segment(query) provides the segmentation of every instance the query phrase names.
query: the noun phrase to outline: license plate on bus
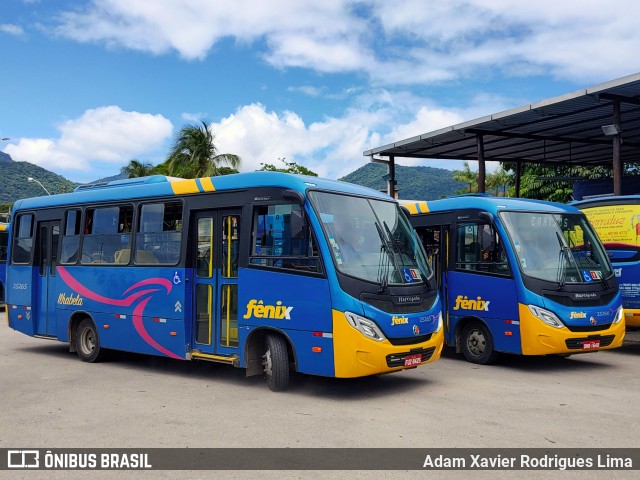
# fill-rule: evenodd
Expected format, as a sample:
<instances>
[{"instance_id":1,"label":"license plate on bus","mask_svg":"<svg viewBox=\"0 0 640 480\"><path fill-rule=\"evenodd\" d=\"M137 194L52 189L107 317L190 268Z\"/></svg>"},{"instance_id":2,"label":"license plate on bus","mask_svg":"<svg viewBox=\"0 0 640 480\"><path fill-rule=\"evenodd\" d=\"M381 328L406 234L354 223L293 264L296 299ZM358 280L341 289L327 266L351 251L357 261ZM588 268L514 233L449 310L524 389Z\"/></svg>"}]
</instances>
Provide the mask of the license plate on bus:
<instances>
[{"instance_id":1,"label":"license plate on bus","mask_svg":"<svg viewBox=\"0 0 640 480\"><path fill-rule=\"evenodd\" d=\"M422 354L416 354L414 355L406 356L404 360L404 366L406 367L410 367L418 365L422 363Z\"/></svg>"},{"instance_id":2,"label":"license plate on bus","mask_svg":"<svg viewBox=\"0 0 640 480\"><path fill-rule=\"evenodd\" d=\"M587 340L582 343L582 347L586 350L590 349L599 348L600 346L600 340Z\"/></svg>"}]
</instances>

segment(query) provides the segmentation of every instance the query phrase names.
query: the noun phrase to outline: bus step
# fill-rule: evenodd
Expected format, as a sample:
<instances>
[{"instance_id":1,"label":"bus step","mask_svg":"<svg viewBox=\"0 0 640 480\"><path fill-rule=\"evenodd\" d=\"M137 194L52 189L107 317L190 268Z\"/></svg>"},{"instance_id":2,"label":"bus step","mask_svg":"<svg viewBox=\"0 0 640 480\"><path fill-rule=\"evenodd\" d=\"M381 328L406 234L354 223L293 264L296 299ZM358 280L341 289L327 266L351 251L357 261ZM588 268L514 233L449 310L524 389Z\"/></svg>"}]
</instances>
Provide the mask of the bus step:
<instances>
[{"instance_id":1,"label":"bus step","mask_svg":"<svg viewBox=\"0 0 640 480\"><path fill-rule=\"evenodd\" d=\"M59 339L55 336L43 335L39 334L35 334L34 337L35 338L45 339L50 340L57 340Z\"/></svg>"},{"instance_id":2,"label":"bus step","mask_svg":"<svg viewBox=\"0 0 640 480\"><path fill-rule=\"evenodd\" d=\"M239 366L239 359L237 356L229 357L217 355L208 354L200 352L195 351L191 353L191 358L196 360L200 360L230 364L234 366Z\"/></svg>"}]
</instances>

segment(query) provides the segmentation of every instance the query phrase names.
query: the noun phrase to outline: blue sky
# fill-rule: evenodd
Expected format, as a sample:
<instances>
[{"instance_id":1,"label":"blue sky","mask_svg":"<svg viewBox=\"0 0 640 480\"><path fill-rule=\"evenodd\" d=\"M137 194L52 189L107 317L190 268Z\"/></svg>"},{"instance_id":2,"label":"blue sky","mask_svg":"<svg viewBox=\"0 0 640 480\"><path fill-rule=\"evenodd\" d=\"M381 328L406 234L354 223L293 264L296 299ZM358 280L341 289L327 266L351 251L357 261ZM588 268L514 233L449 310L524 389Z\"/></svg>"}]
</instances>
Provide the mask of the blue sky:
<instances>
[{"instance_id":1,"label":"blue sky","mask_svg":"<svg viewBox=\"0 0 640 480\"><path fill-rule=\"evenodd\" d=\"M298 0L3 0L0 12L0 133L0 149L17 161L28 161L80 182L118 173L132 158L156 164L164 160L177 131L185 124L205 120L214 132L220 152L240 154L242 172L258 169L261 163L278 164L279 158L297 162L329 178L339 178L368 162L362 151L474 118L573 91L640 71L640 28L640 3L633 0L539 0L531 3L514 0L459 0L446 2L426 0L326 0L322 2ZM402 163L459 169L457 162L398 160Z\"/></svg>"}]
</instances>

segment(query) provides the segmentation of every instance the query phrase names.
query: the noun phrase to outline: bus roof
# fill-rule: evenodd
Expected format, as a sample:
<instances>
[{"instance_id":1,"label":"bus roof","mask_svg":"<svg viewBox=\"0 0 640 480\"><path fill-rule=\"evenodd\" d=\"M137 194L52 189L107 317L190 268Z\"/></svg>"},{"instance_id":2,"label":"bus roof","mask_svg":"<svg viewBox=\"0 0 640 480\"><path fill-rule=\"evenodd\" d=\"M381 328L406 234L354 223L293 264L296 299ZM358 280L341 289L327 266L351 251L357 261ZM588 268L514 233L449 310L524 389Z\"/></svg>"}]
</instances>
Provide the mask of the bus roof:
<instances>
[{"instance_id":1,"label":"bus roof","mask_svg":"<svg viewBox=\"0 0 640 480\"><path fill-rule=\"evenodd\" d=\"M314 188L368 196L388 200L392 200L389 196L376 190L344 182L315 177L276 172L253 172L221 176L186 179L156 175L80 186L74 192L19 200L14 203L14 211L55 206L72 205L117 200L125 200L173 195L178 196L182 195L234 190L255 187L280 187L296 191L303 194L309 189Z\"/></svg>"},{"instance_id":2,"label":"bus roof","mask_svg":"<svg viewBox=\"0 0 640 480\"><path fill-rule=\"evenodd\" d=\"M584 200L571 202L571 205L578 208L600 206L634 204L640 203L640 195L631 195L619 196L605 195Z\"/></svg>"},{"instance_id":3,"label":"bus roof","mask_svg":"<svg viewBox=\"0 0 640 480\"><path fill-rule=\"evenodd\" d=\"M517 198L496 197L484 194L470 194L464 195L454 196L443 199L430 201L412 201L402 200L398 203L407 208L412 215L449 211L462 209L469 210L479 210L488 212L494 215L503 210L520 210L556 213L567 212L580 212L576 208L567 205L537 200Z\"/></svg>"}]
</instances>

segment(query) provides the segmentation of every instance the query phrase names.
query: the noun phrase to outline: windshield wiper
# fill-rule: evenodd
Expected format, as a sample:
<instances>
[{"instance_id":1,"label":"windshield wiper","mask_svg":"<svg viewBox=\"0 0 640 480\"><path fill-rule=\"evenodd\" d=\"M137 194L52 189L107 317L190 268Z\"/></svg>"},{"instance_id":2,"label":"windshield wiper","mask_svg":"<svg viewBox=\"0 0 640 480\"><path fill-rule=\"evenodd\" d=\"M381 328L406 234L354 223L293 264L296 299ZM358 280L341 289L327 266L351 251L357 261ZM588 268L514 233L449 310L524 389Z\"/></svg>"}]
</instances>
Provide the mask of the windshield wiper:
<instances>
[{"instance_id":1,"label":"windshield wiper","mask_svg":"<svg viewBox=\"0 0 640 480\"><path fill-rule=\"evenodd\" d=\"M386 253L386 260L383 271L382 270L381 287L379 293L386 293L388 285L389 264L392 263L396 272L398 271L398 265L396 264L393 247L390 240L386 236L378 222L375 222L376 229L381 241L381 256L380 261L382 264L382 252Z\"/></svg>"},{"instance_id":2,"label":"windshield wiper","mask_svg":"<svg viewBox=\"0 0 640 480\"><path fill-rule=\"evenodd\" d=\"M560 247L558 265L557 276L556 276L558 284L557 290L560 291L564 290L564 288L566 281L567 269L566 267L570 264L569 255L571 255L570 251L566 251L570 248L566 246L566 245L561 235L556 231L556 236Z\"/></svg>"},{"instance_id":3,"label":"windshield wiper","mask_svg":"<svg viewBox=\"0 0 640 480\"><path fill-rule=\"evenodd\" d=\"M592 259L589 256L586 247L586 242L584 248L584 255L579 257L580 259L584 259L588 266L593 269L600 269L601 271L599 279L604 288L609 288L609 284L602 274L602 267ZM571 246L565 248L568 248L571 253L570 247L575 246L569 234L569 240L568 240ZM579 268L576 261L576 267L579 273L581 273ZM555 233L558 234L558 232Z\"/></svg>"}]
</instances>

